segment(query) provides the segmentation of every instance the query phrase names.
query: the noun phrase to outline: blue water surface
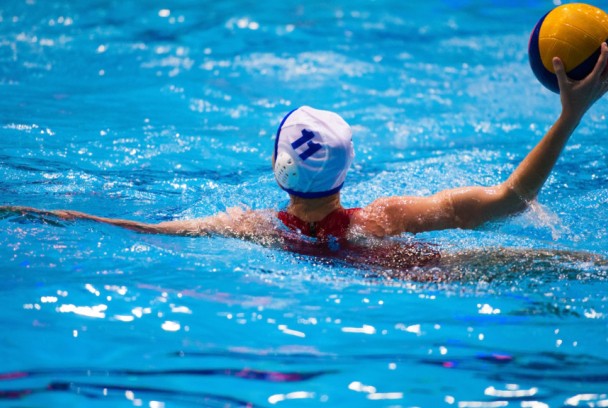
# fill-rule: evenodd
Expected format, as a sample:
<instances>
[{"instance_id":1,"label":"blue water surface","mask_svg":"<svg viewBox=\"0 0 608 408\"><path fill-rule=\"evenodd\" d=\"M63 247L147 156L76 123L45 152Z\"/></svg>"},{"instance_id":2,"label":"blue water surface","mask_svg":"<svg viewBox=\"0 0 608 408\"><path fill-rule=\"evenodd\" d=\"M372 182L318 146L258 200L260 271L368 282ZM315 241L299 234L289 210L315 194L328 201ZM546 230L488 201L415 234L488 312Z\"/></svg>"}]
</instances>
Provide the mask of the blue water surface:
<instances>
[{"instance_id":1,"label":"blue water surface","mask_svg":"<svg viewBox=\"0 0 608 408\"><path fill-rule=\"evenodd\" d=\"M191 238L145 235L91 222L6 214L0 220L0 405L8 407L187 407L191 406L518 407L606 406L608 385L607 268L601 258L608 256L608 193L607 100L598 102L581 123L533 208L520 215L473 231L454 230L420 234L414 238L439 245L443 253L466 255L453 271L435 271L440 276L456 272L461 278L438 283L383 277L356 265L331 263L248 242L218 237ZM427 195L453 186L500 184L559 116L559 97L540 86L527 62L527 38L537 19L556 5L552 1L434 0L419 2L350 0L259 2L254 1L8 0L0 6L0 203L51 209L67 208L105 216L152 222L208 216L235 206L280 209L288 198L275 184L270 168L274 132L282 116L300 104L337 111L353 126L356 160L342 193L345 206L364 206L383 195Z\"/></svg>"}]
</instances>

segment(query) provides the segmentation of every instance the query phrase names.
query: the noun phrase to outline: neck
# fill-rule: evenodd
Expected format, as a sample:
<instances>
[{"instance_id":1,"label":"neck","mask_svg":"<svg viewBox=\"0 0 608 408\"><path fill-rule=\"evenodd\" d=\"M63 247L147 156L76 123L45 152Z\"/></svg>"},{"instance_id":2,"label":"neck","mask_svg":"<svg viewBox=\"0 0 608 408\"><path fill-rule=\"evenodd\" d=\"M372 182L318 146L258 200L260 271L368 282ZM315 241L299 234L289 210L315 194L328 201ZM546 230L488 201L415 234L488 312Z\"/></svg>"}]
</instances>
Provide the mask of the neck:
<instances>
[{"instance_id":1,"label":"neck","mask_svg":"<svg viewBox=\"0 0 608 408\"><path fill-rule=\"evenodd\" d=\"M296 216L306 222L314 222L319 221L335 210L342 208L340 200L340 192L327 197L311 199L302 198L290 195L290 203L287 209L289 213Z\"/></svg>"}]
</instances>

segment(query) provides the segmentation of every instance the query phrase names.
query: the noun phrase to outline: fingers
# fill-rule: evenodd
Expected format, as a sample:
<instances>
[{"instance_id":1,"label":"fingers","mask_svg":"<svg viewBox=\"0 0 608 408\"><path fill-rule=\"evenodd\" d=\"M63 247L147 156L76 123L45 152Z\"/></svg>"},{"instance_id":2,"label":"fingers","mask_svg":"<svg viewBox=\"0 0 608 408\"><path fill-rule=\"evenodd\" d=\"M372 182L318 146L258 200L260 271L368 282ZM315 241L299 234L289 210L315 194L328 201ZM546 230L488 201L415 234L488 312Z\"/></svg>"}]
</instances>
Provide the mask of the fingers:
<instances>
[{"instance_id":1,"label":"fingers","mask_svg":"<svg viewBox=\"0 0 608 408\"><path fill-rule=\"evenodd\" d=\"M568 77L563 63L559 57L554 57L552 60L554 71L557 78L558 84L560 91L582 86L587 88L591 93L591 89L594 89L594 95L591 99L596 100L607 92L608 92L608 44L605 42L601 44L600 51L600 55L593 69L589 75L580 81L573 81Z\"/></svg>"}]
</instances>

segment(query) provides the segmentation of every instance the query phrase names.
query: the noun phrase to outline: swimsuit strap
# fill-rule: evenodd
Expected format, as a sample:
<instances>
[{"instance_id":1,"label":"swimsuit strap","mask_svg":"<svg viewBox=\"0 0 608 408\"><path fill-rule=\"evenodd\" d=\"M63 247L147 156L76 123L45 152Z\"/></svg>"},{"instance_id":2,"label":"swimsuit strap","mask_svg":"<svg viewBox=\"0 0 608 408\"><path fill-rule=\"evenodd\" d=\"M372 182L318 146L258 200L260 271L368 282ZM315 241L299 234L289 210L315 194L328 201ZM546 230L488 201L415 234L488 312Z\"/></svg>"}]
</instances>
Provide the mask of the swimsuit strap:
<instances>
[{"instance_id":1,"label":"swimsuit strap","mask_svg":"<svg viewBox=\"0 0 608 408\"><path fill-rule=\"evenodd\" d=\"M278 212L278 217L281 222L290 229L298 231L304 235L321 239L326 239L330 237L334 237L340 239L345 238L347 232L351 221L352 215L361 210L360 208L352 208L350 209L336 209L321 220L316 222L307 222L302 220L296 216L284 211Z\"/></svg>"}]
</instances>

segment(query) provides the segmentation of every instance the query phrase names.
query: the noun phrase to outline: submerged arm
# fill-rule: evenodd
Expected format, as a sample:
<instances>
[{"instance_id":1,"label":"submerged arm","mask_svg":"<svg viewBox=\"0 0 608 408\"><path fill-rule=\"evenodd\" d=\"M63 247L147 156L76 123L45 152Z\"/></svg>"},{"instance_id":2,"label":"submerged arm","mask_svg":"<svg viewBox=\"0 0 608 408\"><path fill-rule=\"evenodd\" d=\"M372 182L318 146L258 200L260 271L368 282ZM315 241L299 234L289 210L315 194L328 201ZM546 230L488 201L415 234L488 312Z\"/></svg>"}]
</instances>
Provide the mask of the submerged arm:
<instances>
[{"instance_id":1,"label":"submerged arm","mask_svg":"<svg viewBox=\"0 0 608 408\"><path fill-rule=\"evenodd\" d=\"M548 177L565 145L586 112L608 89L608 46L604 43L601 48L601 54L593 71L584 79L580 81L571 80L567 77L562 62L556 57L553 62L560 89L562 111L556 122L504 183L490 187L466 187L446 190L429 197L388 197L377 200L367 207L356 216L354 221L364 232L379 236L399 234L403 232L415 232L452 228L474 228L485 222L522 211L536 196Z\"/></svg>"}]
</instances>

